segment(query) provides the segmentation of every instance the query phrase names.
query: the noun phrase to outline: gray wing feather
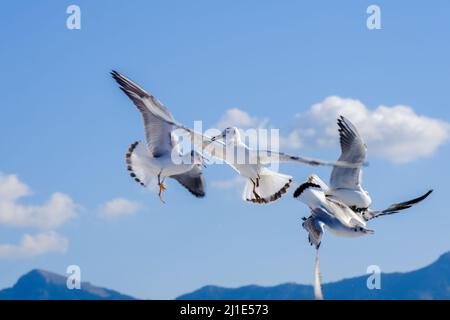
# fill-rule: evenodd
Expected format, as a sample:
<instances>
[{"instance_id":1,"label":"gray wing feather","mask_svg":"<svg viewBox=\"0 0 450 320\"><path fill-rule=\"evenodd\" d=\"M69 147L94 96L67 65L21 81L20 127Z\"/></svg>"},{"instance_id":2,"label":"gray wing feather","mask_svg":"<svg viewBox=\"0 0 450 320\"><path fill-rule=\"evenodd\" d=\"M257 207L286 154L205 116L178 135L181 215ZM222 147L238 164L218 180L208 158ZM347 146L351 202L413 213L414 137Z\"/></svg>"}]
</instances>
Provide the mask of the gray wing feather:
<instances>
[{"instance_id":1,"label":"gray wing feather","mask_svg":"<svg viewBox=\"0 0 450 320\"><path fill-rule=\"evenodd\" d=\"M202 172L199 166L194 166L191 170L185 173L178 175L174 175L170 177L176 180L182 185L190 191L194 196L199 197L205 197L205 184Z\"/></svg>"},{"instance_id":2,"label":"gray wing feather","mask_svg":"<svg viewBox=\"0 0 450 320\"><path fill-rule=\"evenodd\" d=\"M362 164L354 168L348 168L334 167L330 179L330 187L334 189L345 188L353 189L361 185L362 173L362 165L365 161L367 148L362 138L353 124L349 120L342 116L338 120L339 131L340 137L341 155L338 161L357 164Z\"/></svg>"},{"instance_id":3,"label":"gray wing feather","mask_svg":"<svg viewBox=\"0 0 450 320\"><path fill-rule=\"evenodd\" d=\"M111 74L114 79L120 85L120 89L129 97L141 113L143 117L146 137L148 146L152 155L158 157L172 150L172 140L171 133L173 129L173 125L154 115L154 113L148 108L157 109L169 119L173 119L173 117L167 108L162 105L157 99L135 83L121 74L113 70Z\"/></svg>"},{"instance_id":4,"label":"gray wing feather","mask_svg":"<svg viewBox=\"0 0 450 320\"><path fill-rule=\"evenodd\" d=\"M300 156L295 156L287 154L282 152L278 152L269 150L251 150L252 157L255 158L257 157L259 163L266 164L276 162L286 162L301 163L313 166L329 166L345 168L354 168L359 167L359 163L357 164L344 161L330 161L319 159Z\"/></svg>"},{"instance_id":5,"label":"gray wing feather","mask_svg":"<svg viewBox=\"0 0 450 320\"><path fill-rule=\"evenodd\" d=\"M363 214L363 218L367 221L381 216L394 214L399 212L400 211L410 208L414 205L422 201L428 197L433 191L434 190L429 190L428 192L421 196L417 198L407 201L399 203L394 204L390 206L386 209L381 211L375 211L370 209L364 212Z\"/></svg>"}]
</instances>

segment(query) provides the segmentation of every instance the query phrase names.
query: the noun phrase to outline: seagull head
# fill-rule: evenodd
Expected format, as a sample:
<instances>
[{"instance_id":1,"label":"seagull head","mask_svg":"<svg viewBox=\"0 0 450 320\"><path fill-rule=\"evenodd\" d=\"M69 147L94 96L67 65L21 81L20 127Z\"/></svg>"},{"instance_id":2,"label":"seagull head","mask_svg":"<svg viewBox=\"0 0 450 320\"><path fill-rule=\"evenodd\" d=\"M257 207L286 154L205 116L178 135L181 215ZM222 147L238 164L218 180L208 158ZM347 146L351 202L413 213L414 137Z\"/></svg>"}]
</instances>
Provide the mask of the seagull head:
<instances>
[{"instance_id":1,"label":"seagull head","mask_svg":"<svg viewBox=\"0 0 450 320\"><path fill-rule=\"evenodd\" d=\"M222 133L216 136L212 137L212 141L223 139L221 140L225 140L226 143L231 142L235 142L240 141L240 136L239 129L236 127L228 127L222 131Z\"/></svg>"}]
</instances>

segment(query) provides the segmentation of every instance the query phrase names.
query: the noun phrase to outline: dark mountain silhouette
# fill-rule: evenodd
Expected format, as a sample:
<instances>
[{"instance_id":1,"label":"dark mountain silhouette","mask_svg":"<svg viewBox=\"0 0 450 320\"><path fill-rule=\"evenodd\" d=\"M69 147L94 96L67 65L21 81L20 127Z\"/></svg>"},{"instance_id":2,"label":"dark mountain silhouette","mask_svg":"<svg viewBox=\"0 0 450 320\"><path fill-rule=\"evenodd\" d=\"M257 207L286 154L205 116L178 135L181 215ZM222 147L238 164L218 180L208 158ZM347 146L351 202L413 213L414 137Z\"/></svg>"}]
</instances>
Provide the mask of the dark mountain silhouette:
<instances>
[{"instance_id":1,"label":"dark mountain silhouette","mask_svg":"<svg viewBox=\"0 0 450 320\"><path fill-rule=\"evenodd\" d=\"M368 275L347 279L322 285L325 299L450 299L450 252L444 254L436 261L430 265L414 271L402 273L381 273L381 290L369 290L366 286ZM82 282L80 290L71 290L67 289L65 276L42 270L33 270L20 278L14 286L0 291L0 300L10 300L14 299L25 300L131 300L135 298L115 291L95 286L87 282ZM215 286L206 286L191 293L185 294L176 299L183 300L190 300L194 299L205 300L223 299L228 300L266 299L285 300L313 299L313 291L312 286L292 283L288 283L270 287L251 285L238 288L226 288Z\"/></svg>"},{"instance_id":2,"label":"dark mountain silhouette","mask_svg":"<svg viewBox=\"0 0 450 320\"><path fill-rule=\"evenodd\" d=\"M130 300L136 298L111 290L94 286L87 282L81 282L81 290L69 290L66 285L67 277L58 274L42 270L35 269L21 277L14 286L0 291L0 300L87 300Z\"/></svg>"},{"instance_id":3,"label":"dark mountain silhouette","mask_svg":"<svg viewBox=\"0 0 450 320\"><path fill-rule=\"evenodd\" d=\"M450 252L446 252L436 261L430 265L415 271L403 273L381 273L381 289L377 290L369 290L367 287L367 281L368 275L347 279L323 285L323 292L326 299L340 299L344 300L351 299L397 299L401 300L408 299L450 299ZM229 300L262 299L287 299L291 300L306 299L313 299L313 290L312 286L292 283L288 283L270 287L264 287L253 285L236 288L226 288L215 286L206 286L195 291L178 297L179 300L191 300L195 299L206 300L224 299Z\"/></svg>"}]
</instances>

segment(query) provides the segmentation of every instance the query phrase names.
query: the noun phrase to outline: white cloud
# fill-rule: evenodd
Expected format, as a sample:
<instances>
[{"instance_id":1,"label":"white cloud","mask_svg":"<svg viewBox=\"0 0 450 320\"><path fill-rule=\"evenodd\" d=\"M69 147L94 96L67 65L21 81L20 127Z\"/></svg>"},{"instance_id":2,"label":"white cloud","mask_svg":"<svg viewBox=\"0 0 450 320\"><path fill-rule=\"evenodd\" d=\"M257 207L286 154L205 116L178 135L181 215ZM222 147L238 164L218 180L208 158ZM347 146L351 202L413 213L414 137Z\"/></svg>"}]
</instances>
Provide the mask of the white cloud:
<instances>
[{"instance_id":1,"label":"white cloud","mask_svg":"<svg viewBox=\"0 0 450 320\"><path fill-rule=\"evenodd\" d=\"M10 200L14 200L27 195L31 194L30 188L19 180L16 175L8 175L6 176L0 173L0 199Z\"/></svg>"},{"instance_id":2,"label":"white cloud","mask_svg":"<svg viewBox=\"0 0 450 320\"><path fill-rule=\"evenodd\" d=\"M25 234L22 238L19 244L0 244L0 259L5 258L27 258L36 256L51 252L63 253L67 251L68 245L68 240L53 231L49 231L33 235Z\"/></svg>"},{"instance_id":3,"label":"white cloud","mask_svg":"<svg viewBox=\"0 0 450 320\"><path fill-rule=\"evenodd\" d=\"M220 119L216 125L218 129L224 129L228 127L233 126L243 129L252 128L264 128L267 124L267 119L260 119L256 117L252 116L248 113L244 111L237 108L231 108L233 109L228 109L225 113Z\"/></svg>"},{"instance_id":4,"label":"white cloud","mask_svg":"<svg viewBox=\"0 0 450 320\"><path fill-rule=\"evenodd\" d=\"M135 213L140 210L142 206L138 203L128 200L124 198L116 198L111 200L100 206L99 210L100 214L104 217L110 218L115 217L126 215L130 215Z\"/></svg>"},{"instance_id":5,"label":"white cloud","mask_svg":"<svg viewBox=\"0 0 450 320\"><path fill-rule=\"evenodd\" d=\"M328 147L337 145L338 137L336 120L338 116L343 115L352 121L367 143L369 152L397 163L407 162L432 155L449 137L450 125L444 121L416 114L410 106L398 105L390 107L382 105L373 110L368 109L364 104L357 100L331 96L312 106L307 112L296 115L297 125L288 136L282 139L283 146L297 148L305 145L309 146Z\"/></svg>"},{"instance_id":6,"label":"white cloud","mask_svg":"<svg viewBox=\"0 0 450 320\"><path fill-rule=\"evenodd\" d=\"M0 224L19 227L35 227L45 229L53 228L59 226L71 218L76 217L77 206L71 198L67 195L62 193L56 192L52 194L47 202L41 205L30 205L18 203L20 199L31 194L31 189L14 175L5 175L0 173Z\"/></svg>"},{"instance_id":7,"label":"white cloud","mask_svg":"<svg viewBox=\"0 0 450 320\"><path fill-rule=\"evenodd\" d=\"M418 114L409 106L401 105L387 106L381 105L374 109L370 109L361 102L354 99L347 99L336 96L329 96L322 101L311 106L306 112L295 115L296 121L292 130L282 135L280 129L279 145L281 149L299 149L304 147L317 148L338 148L338 131L336 121L340 114L350 119L358 129L368 146L369 155L376 155L396 163L403 163L430 156L444 143L448 140L450 133L450 124L444 121ZM218 123L218 129L230 126L235 126L244 130L252 128L268 128L268 119L260 119L240 109L234 108L227 110ZM258 133L258 143L264 142L270 149L271 145L277 148L277 144L270 143L266 137Z\"/></svg>"}]
</instances>

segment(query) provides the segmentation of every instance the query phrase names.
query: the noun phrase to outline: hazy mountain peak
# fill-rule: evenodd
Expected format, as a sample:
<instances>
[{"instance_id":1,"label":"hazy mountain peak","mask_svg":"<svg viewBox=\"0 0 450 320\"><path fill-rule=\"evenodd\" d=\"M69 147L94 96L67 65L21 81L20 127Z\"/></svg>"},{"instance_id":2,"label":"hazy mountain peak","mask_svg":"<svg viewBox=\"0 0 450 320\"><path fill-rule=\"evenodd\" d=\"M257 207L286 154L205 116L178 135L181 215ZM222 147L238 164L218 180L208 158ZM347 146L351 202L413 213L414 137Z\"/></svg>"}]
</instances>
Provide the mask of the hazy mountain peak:
<instances>
[{"instance_id":1,"label":"hazy mountain peak","mask_svg":"<svg viewBox=\"0 0 450 320\"><path fill-rule=\"evenodd\" d=\"M15 286L0 291L0 299L41 300L128 300L135 298L125 295L115 291L100 287L97 287L87 282L82 282L80 291L76 289L72 290L68 289L66 284L67 280L66 276L40 269L34 269L20 277Z\"/></svg>"}]
</instances>

